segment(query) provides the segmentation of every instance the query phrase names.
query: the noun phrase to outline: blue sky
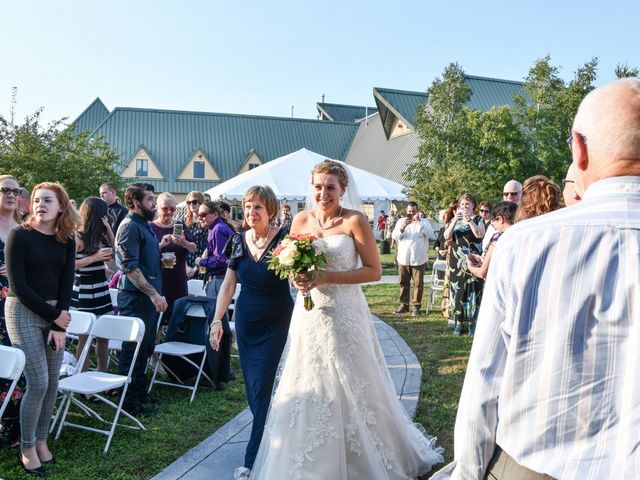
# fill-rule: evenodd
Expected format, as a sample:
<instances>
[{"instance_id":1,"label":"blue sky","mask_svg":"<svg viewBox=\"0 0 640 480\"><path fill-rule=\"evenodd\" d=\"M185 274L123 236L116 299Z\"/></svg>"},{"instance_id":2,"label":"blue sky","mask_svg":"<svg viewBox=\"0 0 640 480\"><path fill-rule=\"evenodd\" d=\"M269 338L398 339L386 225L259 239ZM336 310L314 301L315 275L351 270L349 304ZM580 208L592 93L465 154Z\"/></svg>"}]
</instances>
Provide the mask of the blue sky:
<instances>
[{"instance_id":1,"label":"blue sky","mask_svg":"<svg viewBox=\"0 0 640 480\"><path fill-rule=\"evenodd\" d=\"M565 79L569 79L577 67L596 55L600 61L598 84L611 80L616 63L640 66L640 52L637 34L640 2L636 1L474 1L461 0L386 2L376 0L268 1L130 0L126 1L44 0L19 2L0 0L0 43L2 50L0 73L0 115L9 116L11 87L18 87L17 122L40 106L44 108L43 119L74 118L98 95L110 110L118 106L289 116L293 104L295 117L316 118L315 104L324 92L327 102L374 106L372 87L424 91L449 62L458 61L468 74L522 80L535 60L549 53Z\"/></svg>"}]
</instances>

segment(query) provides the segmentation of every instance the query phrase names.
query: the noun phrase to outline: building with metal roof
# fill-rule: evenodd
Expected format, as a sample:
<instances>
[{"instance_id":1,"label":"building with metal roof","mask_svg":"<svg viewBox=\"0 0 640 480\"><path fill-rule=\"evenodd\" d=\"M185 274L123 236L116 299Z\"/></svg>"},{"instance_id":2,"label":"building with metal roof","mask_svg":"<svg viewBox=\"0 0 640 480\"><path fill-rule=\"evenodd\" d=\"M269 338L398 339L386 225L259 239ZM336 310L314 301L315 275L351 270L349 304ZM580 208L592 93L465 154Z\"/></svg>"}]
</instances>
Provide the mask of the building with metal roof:
<instances>
[{"instance_id":1,"label":"building with metal roof","mask_svg":"<svg viewBox=\"0 0 640 480\"><path fill-rule=\"evenodd\" d=\"M126 165L121 174L124 178L152 183L158 192L172 192L180 201L191 190L204 191L247 170L302 148L310 149L328 157L345 160L358 127L358 123L230 114L115 107L98 125L94 126L94 120L101 110L98 98L74 123L81 129L91 130L91 136L102 135Z\"/></svg>"},{"instance_id":2,"label":"building with metal roof","mask_svg":"<svg viewBox=\"0 0 640 480\"><path fill-rule=\"evenodd\" d=\"M191 190L204 191L245 171L303 148L337 159L397 182L406 184L403 174L416 155L421 141L415 131L416 108L427 101L427 93L381 88L373 88L373 96L377 107L317 103L320 120L216 113L117 107L111 112L98 97L72 123L81 131L89 131L91 136L102 135L126 165L120 175L132 181L145 181L154 185L158 192L169 191L181 201ZM497 105L511 105L516 92L524 93L523 84L518 82L465 75L472 92L469 106L485 110Z\"/></svg>"},{"instance_id":3,"label":"building with metal roof","mask_svg":"<svg viewBox=\"0 0 640 480\"><path fill-rule=\"evenodd\" d=\"M76 119L73 123L78 131L85 131L92 132L111 114L99 97L97 97Z\"/></svg>"},{"instance_id":4,"label":"building with metal roof","mask_svg":"<svg viewBox=\"0 0 640 480\"><path fill-rule=\"evenodd\" d=\"M346 160L347 163L406 185L404 174L409 164L415 160L421 140L415 130L415 119L418 106L426 103L428 98L427 93L381 88L373 88L373 95L378 109L377 113L359 122L359 127ZM516 92L526 97L522 82L465 75L465 80L471 89L471 97L468 104L472 109L485 110L501 105L513 105L513 98Z\"/></svg>"},{"instance_id":5,"label":"building with metal roof","mask_svg":"<svg viewBox=\"0 0 640 480\"><path fill-rule=\"evenodd\" d=\"M356 122L361 120L368 116L377 112L377 108L373 107L325 103L320 102L316 104L320 119L325 120L347 122Z\"/></svg>"}]
</instances>

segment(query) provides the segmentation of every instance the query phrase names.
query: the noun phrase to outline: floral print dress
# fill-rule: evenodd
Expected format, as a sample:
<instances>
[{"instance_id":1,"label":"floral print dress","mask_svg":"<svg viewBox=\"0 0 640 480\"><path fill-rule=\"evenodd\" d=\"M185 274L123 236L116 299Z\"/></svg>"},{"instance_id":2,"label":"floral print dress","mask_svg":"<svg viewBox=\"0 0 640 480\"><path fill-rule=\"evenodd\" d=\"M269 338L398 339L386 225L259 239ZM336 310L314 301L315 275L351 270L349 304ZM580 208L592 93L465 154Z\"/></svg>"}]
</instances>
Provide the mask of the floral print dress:
<instances>
[{"instance_id":1,"label":"floral print dress","mask_svg":"<svg viewBox=\"0 0 640 480\"><path fill-rule=\"evenodd\" d=\"M474 276L468 269L465 254L461 251L466 248L473 253L481 253L482 245L482 239L475 236L469 226L458 222L453 231L453 237L448 260L449 274L450 302L449 309L450 319L456 322L475 322L478 315L483 285L483 281ZM476 225L480 225L482 221L481 217L477 216L471 219Z\"/></svg>"}]
</instances>

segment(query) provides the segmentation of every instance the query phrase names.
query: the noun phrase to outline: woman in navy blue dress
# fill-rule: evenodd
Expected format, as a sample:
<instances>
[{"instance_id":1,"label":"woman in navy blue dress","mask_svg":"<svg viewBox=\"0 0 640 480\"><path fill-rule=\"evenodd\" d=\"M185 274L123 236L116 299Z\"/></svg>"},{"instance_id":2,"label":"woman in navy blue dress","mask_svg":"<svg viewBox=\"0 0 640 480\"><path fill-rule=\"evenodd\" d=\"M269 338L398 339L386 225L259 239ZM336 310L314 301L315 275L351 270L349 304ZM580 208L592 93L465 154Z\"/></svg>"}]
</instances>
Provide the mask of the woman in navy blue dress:
<instances>
[{"instance_id":1,"label":"woman in navy blue dress","mask_svg":"<svg viewBox=\"0 0 640 480\"><path fill-rule=\"evenodd\" d=\"M246 191L242 202L245 219L245 232L235 234L230 241L229 265L218 297L214 319L211 325L210 340L212 347L217 350L222 336L222 320L233 297L238 281L242 287L235 308L235 323L237 340L248 402L253 415L253 425L246 451L244 465L235 470L235 479L248 479L261 441L276 373L286 342L294 302L291 296L288 281L279 279L272 270L267 270L268 255L286 234L286 230L271 226L278 211L278 202L272 190L265 186L255 186Z\"/></svg>"}]
</instances>

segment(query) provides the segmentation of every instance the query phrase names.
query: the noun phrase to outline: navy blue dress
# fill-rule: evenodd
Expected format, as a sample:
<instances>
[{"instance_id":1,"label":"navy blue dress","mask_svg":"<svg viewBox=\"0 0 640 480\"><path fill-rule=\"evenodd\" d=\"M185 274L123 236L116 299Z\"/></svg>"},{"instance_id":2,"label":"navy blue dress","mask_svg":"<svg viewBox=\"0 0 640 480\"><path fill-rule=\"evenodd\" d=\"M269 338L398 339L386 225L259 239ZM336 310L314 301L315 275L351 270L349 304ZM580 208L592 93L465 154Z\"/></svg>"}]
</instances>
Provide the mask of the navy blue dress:
<instances>
[{"instance_id":1,"label":"navy blue dress","mask_svg":"<svg viewBox=\"0 0 640 480\"><path fill-rule=\"evenodd\" d=\"M245 456L245 467L252 468L262 436L267 415L277 368L285 346L294 303L290 293L288 279L280 280L272 270L267 270L268 255L282 239L287 232L281 229L272 240L260 259L256 261L251 254L244 238L244 233L236 233L231 239L231 251L228 268L236 272L241 289L235 308L235 326L241 366L244 374L247 398L253 417L253 425Z\"/></svg>"}]
</instances>

